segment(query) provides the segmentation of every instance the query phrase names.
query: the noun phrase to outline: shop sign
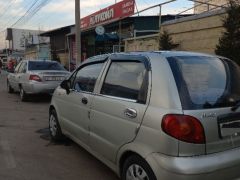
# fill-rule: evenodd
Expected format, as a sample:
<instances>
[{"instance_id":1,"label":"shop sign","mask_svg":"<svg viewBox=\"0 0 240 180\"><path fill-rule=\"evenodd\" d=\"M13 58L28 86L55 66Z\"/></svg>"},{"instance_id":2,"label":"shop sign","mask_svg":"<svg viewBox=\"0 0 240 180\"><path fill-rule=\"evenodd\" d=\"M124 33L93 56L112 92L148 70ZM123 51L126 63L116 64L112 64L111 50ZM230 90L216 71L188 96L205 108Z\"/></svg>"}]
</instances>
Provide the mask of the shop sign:
<instances>
[{"instance_id":1,"label":"shop sign","mask_svg":"<svg viewBox=\"0 0 240 180\"><path fill-rule=\"evenodd\" d=\"M95 27L101 24L101 25L104 24L111 22L116 21L123 18L128 17L134 14L135 4L135 0L124 0L122 1L117 3L113 5L108 7L101 10L82 19L81 20L81 26L82 30L84 30L90 28Z\"/></svg>"}]
</instances>

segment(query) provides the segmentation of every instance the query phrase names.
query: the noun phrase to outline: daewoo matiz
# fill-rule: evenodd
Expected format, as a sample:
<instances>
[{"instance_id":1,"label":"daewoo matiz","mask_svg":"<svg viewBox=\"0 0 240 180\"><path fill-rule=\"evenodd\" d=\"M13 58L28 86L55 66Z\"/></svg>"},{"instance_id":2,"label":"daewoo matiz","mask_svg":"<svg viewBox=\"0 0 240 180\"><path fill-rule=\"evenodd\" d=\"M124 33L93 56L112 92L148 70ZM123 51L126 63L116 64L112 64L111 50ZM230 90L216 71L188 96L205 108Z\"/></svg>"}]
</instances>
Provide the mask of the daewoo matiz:
<instances>
[{"instance_id":1,"label":"daewoo matiz","mask_svg":"<svg viewBox=\"0 0 240 180\"><path fill-rule=\"evenodd\" d=\"M238 65L226 58L203 54L186 52L166 52L143 52L111 54L92 57L82 64L72 74L69 79L62 82L60 87L55 90L49 110L49 125L52 138L57 141L64 135L72 139L106 164L112 169L124 180L201 180L205 179L218 180L237 179L240 175L240 70Z\"/></svg>"}]
</instances>

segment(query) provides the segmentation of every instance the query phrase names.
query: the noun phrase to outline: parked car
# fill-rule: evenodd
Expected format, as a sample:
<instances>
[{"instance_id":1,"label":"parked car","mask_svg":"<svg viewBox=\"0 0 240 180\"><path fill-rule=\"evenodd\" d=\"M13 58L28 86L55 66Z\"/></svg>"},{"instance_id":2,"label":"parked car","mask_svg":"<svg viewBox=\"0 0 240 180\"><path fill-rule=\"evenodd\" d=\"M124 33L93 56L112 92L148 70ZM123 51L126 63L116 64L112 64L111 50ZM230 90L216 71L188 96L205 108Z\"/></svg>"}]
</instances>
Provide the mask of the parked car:
<instances>
[{"instance_id":1,"label":"parked car","mask_svg":"<svg viewBox=\"0 0 240 180\"><path fill-rule=\"evenodd\" d=\"M55 90L49 110L49 126L52 139L57 140L61 139L64 135L72 139L102 161L120 176L122 180L133 180L137 179L144 180L209 180L226 180L240 177L240 127L240 67L227 58L197 53L185 52L162 52L146 52L124 53L96 56L89 59L76 69L70 77L62 82L60 86Z\"/></svg>"},{"instance_id":2,"label":"parked car","mask_svg":"<svg viewBox=\"0 0 240 180\"><path fill-rule=\"evenodd\" d=\"M9 73L8 77L7 78L7 88L9 93L14 93L12 92L16 91L20 92L20 97L22 101L23 101L27 100L28 96L32 94L49 93L49 94L53 93L55 89L64 79L70 75L70 73L64 69L62 65L57 62L53 61L33 60L22 60L16 67L14 71L14 73Z\"/></svg>"}]
</instances>

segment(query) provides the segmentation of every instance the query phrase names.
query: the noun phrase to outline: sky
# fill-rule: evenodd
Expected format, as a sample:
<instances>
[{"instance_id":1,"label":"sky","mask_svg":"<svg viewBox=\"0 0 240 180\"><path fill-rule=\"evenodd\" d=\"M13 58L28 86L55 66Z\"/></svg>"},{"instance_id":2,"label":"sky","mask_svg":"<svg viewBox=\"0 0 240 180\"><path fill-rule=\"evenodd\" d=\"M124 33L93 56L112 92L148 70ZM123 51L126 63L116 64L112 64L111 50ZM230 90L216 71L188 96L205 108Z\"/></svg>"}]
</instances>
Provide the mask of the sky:
<instances>
[{"instance_id":1,"label":"sky","mask_svg":"<svg viewBox=\"0 0 240 180\"><path fill-rule=\"evenodd\" d=\"M23 29L27 29L42 30L46 31L57 28L65 26L74 24L75 20L75 0L0 0L0 49L5 48L5 30L9 27ZM109 6L115 3L115 0L80 0L81 12L81 17L84 17L93 13L101 9ZM162 14L176 14L188 8L193 7L193 3L188 0L176 0L175 2L162 6ZM136 0L137 8L139 11L148 7L164 2L169 0ZM159 11L159 7L151 9L139 15L158 15ZM31 13L31 18L24 19L22 16L27 13ZM38 11L33 13L33 9L38 9L35 7L43 7ZM190 11L187 13L191 13L194 11ZM45 2L45 5L40 3ZM118 3L121 0L117 0ZM29 10L31 6L33 8Z\"/></svg>"}]
</instances>

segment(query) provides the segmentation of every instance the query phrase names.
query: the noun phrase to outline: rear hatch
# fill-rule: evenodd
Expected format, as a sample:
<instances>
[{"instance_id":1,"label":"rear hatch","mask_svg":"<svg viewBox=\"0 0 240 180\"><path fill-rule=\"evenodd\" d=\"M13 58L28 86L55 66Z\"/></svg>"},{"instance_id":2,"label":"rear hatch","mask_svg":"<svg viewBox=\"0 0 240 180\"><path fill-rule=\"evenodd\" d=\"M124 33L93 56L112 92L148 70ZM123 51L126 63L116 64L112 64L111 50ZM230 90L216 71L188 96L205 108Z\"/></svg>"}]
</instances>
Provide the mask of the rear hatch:
<instances>
[{"instance_id":1,"label":"rear hatch","mask_svg":"<svg viewBox=\"0 0 240 180\"><path fill-rule=\"evenodd\" d=\"M238 65L227 59L208 56L194 56L185 56L169 57L168 60L174 75L180 98L182 105L184 115L189 115L197 118L201 123L204 129L206 141L205 148L205 154L213 153L235 148L240 146L240 108L237 107L240 105L240 70Z\"/></svg>"}]
</instances>

